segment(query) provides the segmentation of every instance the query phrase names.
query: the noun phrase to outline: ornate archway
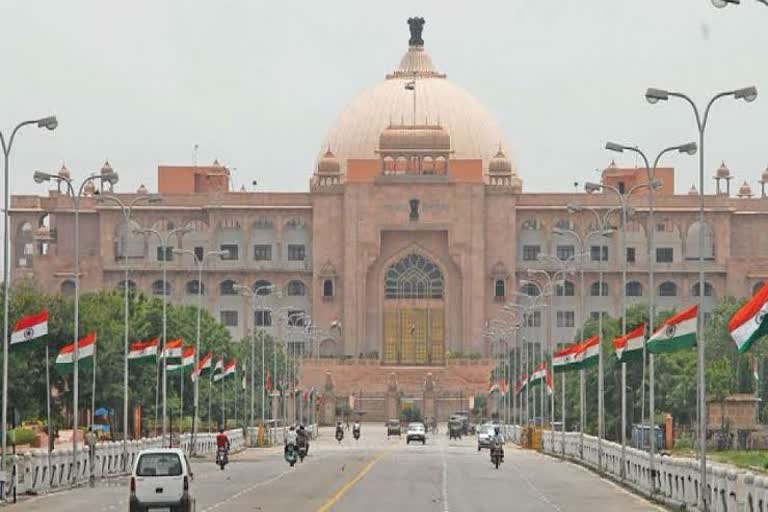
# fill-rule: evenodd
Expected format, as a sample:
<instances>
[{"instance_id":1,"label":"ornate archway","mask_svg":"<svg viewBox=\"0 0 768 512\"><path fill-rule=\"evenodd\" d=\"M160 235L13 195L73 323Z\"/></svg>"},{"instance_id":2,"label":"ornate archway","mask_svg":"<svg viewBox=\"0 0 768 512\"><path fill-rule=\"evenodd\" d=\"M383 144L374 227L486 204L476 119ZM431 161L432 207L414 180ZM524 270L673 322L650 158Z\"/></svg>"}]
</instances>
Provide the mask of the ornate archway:
<instances>
[{"instance_id":1,"label":"ornate archway","mask_svg":"<svg viewBox=\"0 0 768 512\"><path fill-rule=\"evenodd\" d=\"M445 286L443 272L432 260L413 251L388 267L384 275L384 302L382 363L393 365L427 365L444 364L445 360L444 296Z\"/></svg>"}]
</instances>

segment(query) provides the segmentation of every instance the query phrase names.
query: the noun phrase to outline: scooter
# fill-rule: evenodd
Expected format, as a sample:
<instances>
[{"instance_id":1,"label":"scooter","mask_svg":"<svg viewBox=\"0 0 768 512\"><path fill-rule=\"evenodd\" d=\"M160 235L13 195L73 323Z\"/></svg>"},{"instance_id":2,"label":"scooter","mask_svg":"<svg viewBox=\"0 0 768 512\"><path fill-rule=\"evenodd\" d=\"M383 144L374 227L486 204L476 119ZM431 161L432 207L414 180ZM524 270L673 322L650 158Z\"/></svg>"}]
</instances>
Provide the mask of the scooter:
<instances>
[{"instance_id":1,"label":"scooter","mask_svg":"<svg viewBox=\"0 0 768 512\"><path fill-rule=\"evenodd\" d=\"M497 470L499 466L503 461L502 453L500 448L496 447L492 447L490 451L491 461Z\"/></svg>"},{"instance_id":2,"label":"scooter","mask_svg":"<svg viewBox=\"0 0 768 512\"><path fill-rule=\"evenodd\" d=\"M224 470L225 465L228 463L228 454L227 449L222 447L217 450L216 460L216 464L219 465L221 470Z\"/></svg>"},{"instance_id":3,"label":"scooter","mask_svg":"<svg viewBox=\"0 0 768 512\"><path fill-rule=\"evenodd\" d=\"M285 459L292 468L297 461L298 457L298 450L294 444L290 444L286 446L285 455Z\"/></svg>"}]
</instances>

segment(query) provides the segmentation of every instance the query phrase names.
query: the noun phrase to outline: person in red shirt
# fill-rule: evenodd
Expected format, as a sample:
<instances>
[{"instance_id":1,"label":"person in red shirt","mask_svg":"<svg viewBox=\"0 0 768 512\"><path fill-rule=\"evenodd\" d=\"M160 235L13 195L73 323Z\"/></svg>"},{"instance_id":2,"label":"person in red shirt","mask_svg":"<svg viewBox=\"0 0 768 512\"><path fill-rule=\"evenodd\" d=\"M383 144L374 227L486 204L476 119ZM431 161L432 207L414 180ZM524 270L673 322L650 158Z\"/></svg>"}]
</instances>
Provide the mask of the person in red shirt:
<instances>
[{"instance_id":1,"label":"person in red shirt","mask_svg":"<svg viewBox=\"0 0 768 512\"><path fill-rule=\"evenodd\" d=\"M223 448L229 451L230 447L230 443L227 436L224 432L224 428L220 428L218 436L217 434L216 440L217 448Z\"/></svg>"}]
</instances>

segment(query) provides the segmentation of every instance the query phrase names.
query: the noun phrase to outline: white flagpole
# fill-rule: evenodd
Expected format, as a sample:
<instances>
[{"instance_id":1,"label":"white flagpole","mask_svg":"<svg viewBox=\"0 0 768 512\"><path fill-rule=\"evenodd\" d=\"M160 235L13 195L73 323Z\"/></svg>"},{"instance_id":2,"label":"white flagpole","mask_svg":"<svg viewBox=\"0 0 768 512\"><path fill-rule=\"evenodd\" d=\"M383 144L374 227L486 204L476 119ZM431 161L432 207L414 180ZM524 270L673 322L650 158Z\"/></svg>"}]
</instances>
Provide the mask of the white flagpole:
<instances>
[{"instance_id":1,"label":"white flagpole","mask_svg":"<svg viewBox=\"0 0 768 512\"><path fill-rule=\"evenodd\" d=\"M45 341L46 365L46 377L47 411L48 446L47 447L47 472L46 480L49 484L51 481L51 441L55 438L51 424L51 399L50 376L49 347L47 338Z\"/></svg>"},{"instance_id":2,"label":"white flagpole","mask_svg":"<svg viewBox=\"0 0 768 512\"><path fill-rule=\"evenodd\" d=\"M94 339L93 346L93 353L92 382L92 386L91 409L91 425L90 426L95 424L95 402L96 382L97 360L96 362L97 351L96 346L96 342Z\"/></svg>"},{"instance_id":3,"label":"white flagpole","mask_svg":"<svg viewBox=\"0 0 768 512\"><path fill-rule=\"evenodd\" d=\"M183 358L182 360L182 365L180 369L180 389L181 387L180 394L181 398L180 403L180 410L179 431L179 435L183 434L183 423L184 401L184 375Z\"/></svg>"}]
</instances>

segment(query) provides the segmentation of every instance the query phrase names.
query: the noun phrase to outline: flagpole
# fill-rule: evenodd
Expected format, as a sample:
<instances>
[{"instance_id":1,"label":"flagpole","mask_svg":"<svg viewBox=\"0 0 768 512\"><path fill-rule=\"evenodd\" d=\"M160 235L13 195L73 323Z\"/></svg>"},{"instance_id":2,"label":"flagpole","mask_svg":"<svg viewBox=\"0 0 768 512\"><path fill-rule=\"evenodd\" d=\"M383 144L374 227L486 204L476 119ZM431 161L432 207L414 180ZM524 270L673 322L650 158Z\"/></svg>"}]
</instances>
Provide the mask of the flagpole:
<instances>
[{"instance_id":1,"label":"flagpole","mask_svg":"<svg viewBox=\"0 0 768 512\"><path fill-rule=\"evenodd\" d=\"M208 431L210 434L211 430L212 410L211 406L212 386L213 374L212 370L209 376L209 382L208 405L208 413L207 417L208 423Z\"/></svg>"},{"instance_id":2,"label":"flagpole","mask_svg":"<svg viewBox=\"0 0 768 512\"><path fill-rule=\"evenodd\" d=\"M92 386L91 409L91 425L95 424L95 397L96 387L97 355L96 343L94 339L93 346L93 357Z\"/></svg>"},{"instance_id":3,"label":"flagpole","mask_svg":"<svg viewBox=\"0 0 768 512\"><path fill-rule=\"evenodd\" d=\"M224 408L225 403L224 398L224 385L225 381L223 369L222 367L221 382L221 417L222 421L221 422L221 428L226 429L226 420Z\"/></svg>"},{"instance_id":4,"label":"flagpole","mask_svg":"<svg viewBox=\"0 0 768 512\"><path fill-rule=\"evenodd\" d=\"M156 437L158 433L158 428L157 428L159 417L159 400L160 378L160 362L162 355L161 351L159 355L160 358L156 357L156 376L155 380L156 382L155 405L154 433Z\"/></svg>"},{"instance_id":5,"label":"flagpole","mask_svg":"<svg viewBox=\"0 0 768 512\"><path fill-rule=\"evenodd\" d=\"M45 341L46 365L46 374L47 416L48 441L47 452L47 476L46 480L49 484L51 480L51 445L54 435L51 423L51 408L50 375L49 346L47 338Z\"/></svg>"},{"instance_id":6,"label":"flagpole","mask_svg":"<svg viewBox=\"0 0 768 512\"><path fill-rule=\"evenodd\" d=\"M182 365L180 368L180 394L181 398L180 403L180 410L179 431L179 435L183 434L183 423L184 401L184 374L183 357L182 359Z\"/></svg>"}]
</instances>

